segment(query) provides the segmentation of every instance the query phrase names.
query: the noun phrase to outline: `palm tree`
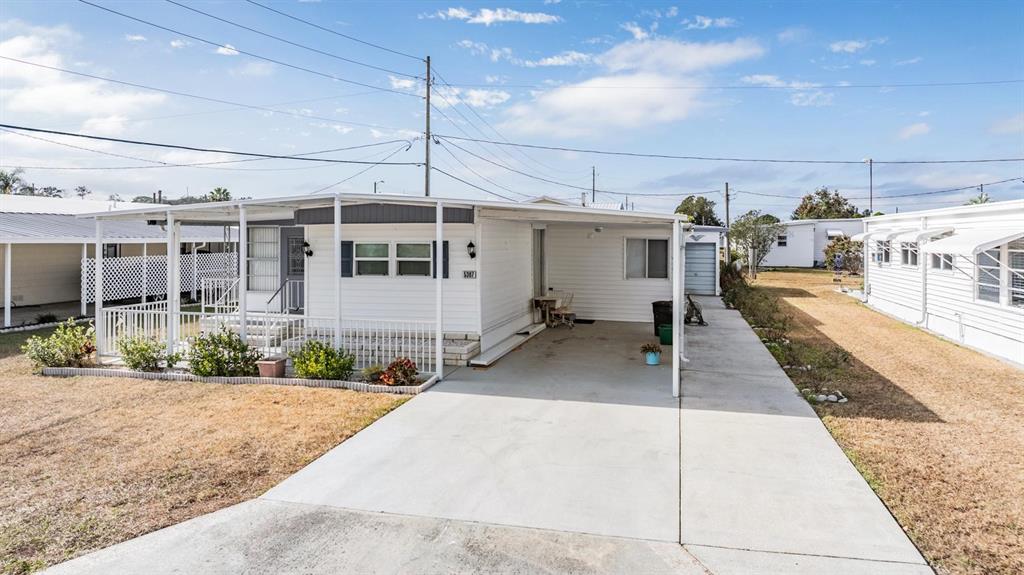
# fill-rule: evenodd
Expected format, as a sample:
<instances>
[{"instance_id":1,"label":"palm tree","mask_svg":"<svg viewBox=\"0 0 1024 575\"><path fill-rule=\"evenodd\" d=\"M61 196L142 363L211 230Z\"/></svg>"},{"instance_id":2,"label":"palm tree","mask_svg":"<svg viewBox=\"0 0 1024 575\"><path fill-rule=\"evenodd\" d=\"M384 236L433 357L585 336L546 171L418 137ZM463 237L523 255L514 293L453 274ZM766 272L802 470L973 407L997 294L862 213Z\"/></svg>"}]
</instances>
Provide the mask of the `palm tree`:
<instances>
[{"instance_id":1,"label":"palm tree","mask_svg":"<svg viewBox=\"0 0 1024 575\"><path fill-rule=\"evenodd\" d=\"M0 170L0 194L10 195L15 193L21 189L25 182L20 175L25 171L21 168L16 168L10 171L4 170Z\"/></svg>"},{"instance_id":2,"label":"palm tree","mask_svg":"<svg viewBox=\"0 0 1024 575\"><path fill-rule=\"evenodd\" d=\"M975 205L989 203L990 199L989 195L985 191L980 191L978 196L973 197L968 200L965 205Z\"/></svg>"}]
</instances>

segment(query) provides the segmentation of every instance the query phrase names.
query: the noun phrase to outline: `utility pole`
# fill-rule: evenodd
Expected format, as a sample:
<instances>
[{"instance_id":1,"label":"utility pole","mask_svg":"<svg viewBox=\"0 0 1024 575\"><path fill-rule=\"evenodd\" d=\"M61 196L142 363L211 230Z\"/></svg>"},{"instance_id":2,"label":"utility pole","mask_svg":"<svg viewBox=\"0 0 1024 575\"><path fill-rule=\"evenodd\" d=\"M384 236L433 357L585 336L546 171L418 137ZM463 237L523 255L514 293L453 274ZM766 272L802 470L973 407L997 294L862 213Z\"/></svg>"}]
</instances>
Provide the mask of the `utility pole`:
<instances>
[{"instance_id":1,"label":"utility pole","mask_svg":"<svg viewBox=\"0 0 1024 575\"><path fill-rule=\"evenodd\" d=\"M729 183L725 182L725 194L724 198L725 206L725 214L726 222L725 220L726 234L726 246L727 250L726 257L726 262L731 264L731 239L729 233L731 223L730 218L730 200Z\"/></svg>"},{"instance_id":2,"label":"utility pole","mask_svg":"<svg viewBox=\"0 0 1024 575\"><path fill-rule=\"evenodd\" d=\"M867 162L869 166L869 211L872 215L874 213L873 204L873 159L869 158L868 157Z\"/></svg>"},{"instance_id":3,"label":"utility pole","mask_svg":"<svg viewBox=\"0 0 1024 575\"><path fill-rule=\"evenodd\" d=\"M592 165L592 196L591 201L593 205L596 201L596 167Z\"/></svg>"},{"instance_id":4,"label":"utility pole","mask_svg":"<svg viewBox=\"0 0 1024 575\"><path fill-rule=\"evenodd\" d=\"M426 58L426 69L425 82L426 88L425 92L426 96L425 117L425 196L430 196L431 163L430 159L431 141L432 137L430 124L431 110L431 106L430 102L432 85L431 76L431 60L429 54Z\"/></svg>"}]
</instances>

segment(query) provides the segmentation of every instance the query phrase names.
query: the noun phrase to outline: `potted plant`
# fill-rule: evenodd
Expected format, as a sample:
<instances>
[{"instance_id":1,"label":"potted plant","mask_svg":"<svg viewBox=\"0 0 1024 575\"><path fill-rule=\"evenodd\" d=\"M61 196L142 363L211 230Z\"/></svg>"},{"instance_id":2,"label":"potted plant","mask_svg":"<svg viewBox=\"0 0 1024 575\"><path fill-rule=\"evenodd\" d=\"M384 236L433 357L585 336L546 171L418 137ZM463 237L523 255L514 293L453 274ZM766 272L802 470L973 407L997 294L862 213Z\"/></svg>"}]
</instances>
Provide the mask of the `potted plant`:
<instances>
[{"instance_id":1,"label":"potted plant","mask_svg":"<svg viewBox=\"0 0 1024 575\"><path fill-rule=\"evenodd\" d=\"M659 365L662 349L660 345L656 343L646 343L642 345L641 350L645 355L645 360L647 365Z\"/></svg>"}]
</instances>

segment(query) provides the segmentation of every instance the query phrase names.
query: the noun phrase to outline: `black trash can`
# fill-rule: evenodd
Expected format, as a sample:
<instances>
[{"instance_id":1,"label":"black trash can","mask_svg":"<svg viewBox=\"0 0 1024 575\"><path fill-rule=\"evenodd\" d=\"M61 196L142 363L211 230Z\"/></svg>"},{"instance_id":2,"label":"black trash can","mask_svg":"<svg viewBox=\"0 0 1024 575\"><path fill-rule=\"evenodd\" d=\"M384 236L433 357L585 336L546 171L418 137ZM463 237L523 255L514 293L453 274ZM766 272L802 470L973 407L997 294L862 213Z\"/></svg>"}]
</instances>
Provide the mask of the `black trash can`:
<instances>
[{"instance_id":1,"label":"black trash can","mask_svg":"<svg viewBox=\"0 0 1024 575\"><path fill-rule=\"evenodd\" d=\"M654 326L654 335L659 336L659 326L665 324L672 325L673 301L656 301L652 303Z\"/></svg>"}]
</instances>

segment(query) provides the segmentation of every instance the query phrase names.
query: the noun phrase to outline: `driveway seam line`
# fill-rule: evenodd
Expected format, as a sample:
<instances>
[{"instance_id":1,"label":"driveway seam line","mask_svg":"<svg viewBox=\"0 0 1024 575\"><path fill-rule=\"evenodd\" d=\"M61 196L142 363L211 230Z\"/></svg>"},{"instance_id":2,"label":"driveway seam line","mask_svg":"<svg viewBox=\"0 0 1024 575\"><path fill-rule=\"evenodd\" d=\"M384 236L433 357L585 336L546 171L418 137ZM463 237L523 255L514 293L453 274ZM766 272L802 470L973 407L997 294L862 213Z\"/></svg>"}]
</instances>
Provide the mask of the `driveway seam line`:
<instances>
[{"instance_id":1,"label":"driveway seam line","mask_svg":"<svg viewBox=\"0 0 1024 575\"><path fill-rule=\"evenodd\" d=\"M914 562L886 559L875 559L869 558L838 555L807 553L761 549L735 547L694 543L683 543L683 547L698 547L749 552L754 552L784 555L851 560L869 562L898 564L903 565L925 566L930 567L926 562Z\"/></svg>"}]
</instances>

